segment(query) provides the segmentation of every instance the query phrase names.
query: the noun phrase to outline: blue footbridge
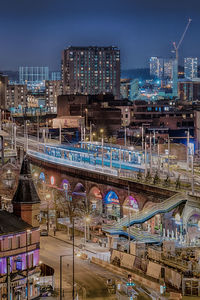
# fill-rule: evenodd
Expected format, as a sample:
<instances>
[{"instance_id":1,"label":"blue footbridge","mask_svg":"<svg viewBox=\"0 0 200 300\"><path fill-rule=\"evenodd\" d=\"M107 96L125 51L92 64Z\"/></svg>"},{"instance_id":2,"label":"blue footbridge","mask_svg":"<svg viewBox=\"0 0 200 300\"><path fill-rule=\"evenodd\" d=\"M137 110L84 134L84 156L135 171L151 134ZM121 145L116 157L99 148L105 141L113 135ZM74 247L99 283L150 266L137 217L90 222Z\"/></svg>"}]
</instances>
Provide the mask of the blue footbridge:
<instances>
[{"instance_id":1,"label":"blue footbridge","mask_svg":"<svg viewBox=\"0 0 200 300\"><path fill-rule=\"evenodd\" d=\"M103 227L103 231L111 235L116 235L129 236L133 239L144 242L151 243L158 243L162 240L160 236L143 231L137 228L131 227L136 224L141 224L145 222L153 217L158 214L163 214L168 212L172 210L178 206L187 202L187 196L184 194L177 194L160 203L157 203L151 207L143 210L139 212L134 213L127 217L122 218L118 221L113 224L106 225ZM129 226L130 230L126 231Z\"/></svg>"}]
</instances>

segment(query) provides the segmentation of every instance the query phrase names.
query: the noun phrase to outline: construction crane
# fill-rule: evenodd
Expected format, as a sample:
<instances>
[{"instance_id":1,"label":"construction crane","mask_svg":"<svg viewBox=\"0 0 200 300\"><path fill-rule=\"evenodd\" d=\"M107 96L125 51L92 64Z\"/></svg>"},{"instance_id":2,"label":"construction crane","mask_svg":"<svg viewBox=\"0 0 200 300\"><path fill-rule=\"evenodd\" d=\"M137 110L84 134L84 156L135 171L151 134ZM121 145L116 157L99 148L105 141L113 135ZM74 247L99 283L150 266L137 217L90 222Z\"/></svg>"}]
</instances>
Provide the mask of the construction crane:
<instances>
[{"instance_id":1,"label":"construction crane","mask_svg":"<svg viewBox=\"0 0 200 300\"><path fill-rule=\"evenodd\" d=\"M176 54L176 58L178 64L178 57L179 59L178 54L179 47L180 47L182 43L186 33L189 27L191 22L192 22L192 18L191 20L190 17L184 31L178 44L176 46L176 42L173 42L174 50L173 52L177 53Z\"/></svg>"}]
</instances>

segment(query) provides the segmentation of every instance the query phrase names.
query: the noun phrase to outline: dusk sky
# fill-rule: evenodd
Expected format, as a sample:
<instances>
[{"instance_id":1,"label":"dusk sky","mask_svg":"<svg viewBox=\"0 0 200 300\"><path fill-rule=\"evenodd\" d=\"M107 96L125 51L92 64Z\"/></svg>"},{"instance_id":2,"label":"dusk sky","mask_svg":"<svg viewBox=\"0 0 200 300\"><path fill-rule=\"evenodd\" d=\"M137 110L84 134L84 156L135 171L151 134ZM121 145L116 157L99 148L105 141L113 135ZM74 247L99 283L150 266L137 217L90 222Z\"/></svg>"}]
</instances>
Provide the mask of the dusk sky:
<instances>
[{"instance_id":1,"label":"dusk sky","mask_svg":"<svg viewBox=\"0 0 200 300\"><path fill-rule=\"evenodd\" d=\"M185 56L195 56L200 57L200 39L199 35L200 21L200 0L194 0L100 0L102 1L81 0L1 0L0 19L0 70L17 70L19 65L45 65L49 66L51 70L58 70L60 67L61 53L63 49L70 45L76 46L93 45L114 45L119 47L121 51L121 61L122 69L127 69L144 67L148 67L148 61L150 56L163 56L167 57L171 56L172 44L173 41L178 41L187 23L189 17L193 19L184 41L180 49L180 56L181 60Z\"/></svg>"}]
</instances>

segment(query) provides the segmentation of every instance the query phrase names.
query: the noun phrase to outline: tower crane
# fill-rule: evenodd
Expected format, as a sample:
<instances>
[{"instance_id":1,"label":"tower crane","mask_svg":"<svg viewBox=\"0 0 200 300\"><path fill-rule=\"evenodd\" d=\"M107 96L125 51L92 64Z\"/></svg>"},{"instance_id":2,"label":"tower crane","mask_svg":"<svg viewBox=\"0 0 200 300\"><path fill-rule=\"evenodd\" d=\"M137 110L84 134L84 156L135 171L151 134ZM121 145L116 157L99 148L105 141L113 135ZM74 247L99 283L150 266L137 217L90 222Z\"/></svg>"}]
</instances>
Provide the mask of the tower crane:
<instances>
[{"instance_id":1,"label":"tower crane","mask_svg":"<svg viewBox=\"0 0 200 300\"><path fill-rule=\"evenodd\" d=\"M189 17L188 22L182 35L180 40L178 44L176 46L176 42L173 42L174 50L173 52L177 53L176 54L176 59L178 64L178 52L179 48L181 45L184 39L186 33L189 27L191 22L192 22L192 18L191 20Z\"/></svg>"}]
</instances>

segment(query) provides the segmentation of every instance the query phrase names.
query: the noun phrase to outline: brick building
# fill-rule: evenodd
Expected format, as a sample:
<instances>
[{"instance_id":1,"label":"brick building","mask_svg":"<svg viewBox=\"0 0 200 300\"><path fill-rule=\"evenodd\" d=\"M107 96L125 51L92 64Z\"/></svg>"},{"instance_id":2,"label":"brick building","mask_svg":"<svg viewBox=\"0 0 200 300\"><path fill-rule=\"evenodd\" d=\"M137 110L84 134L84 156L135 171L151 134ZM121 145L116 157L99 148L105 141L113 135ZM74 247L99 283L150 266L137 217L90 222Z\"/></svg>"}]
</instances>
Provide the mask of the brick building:
<instances>
[{"instance_id":1,"label":"brick building","mask_svg":"<svg viewBox=\"0 0 200 300\"><path fill-rule=\"evenodd\" d=\"M78 93L83 94L94 95L104 93L112 93L118 100L120 97L120 50L116 47L99 47L95 46L83 47L73 47L71 46L63 51L62 60L62 69L63 91L64 94L76 94Z\"/></svg>"},{"instance_id":2,"label":"brick building","mask_svg":"<svg viewBox=\"0 0 200 300\"><path fill-rule=\"evenodd\" d=\"M69 116L80 116L85 118L85 125L87 129L92 123L95 131L101 129L99 128L104 128L108 134L113 134L120 128L121 124L121 110L116 106L118 102L114 99L113 95L107 94L109 95L104 95L62 95L58 97L57 112L58 117ZM115 102L115 105L112 105L112 102Z\"/></svg>"},{"instance_id":3,"label":"brick building","mask_svg":"<svg viewBox=\"0 0 200 300\"><path fill-rule=\"evenodd\" d=\"M38 217L39 213L39 205L40 201L31 177L30 168L28 160L25 158L22 165L17 189L12 201L13 207L13 214L6 211L0 210L0 292L0 300L7 298L14 300L25 299L28 291L28 299L36 299L39 295L39 289L37 284L38 276L40 275L39 260L40 237Z\"/></svg>"}]
</instances>

